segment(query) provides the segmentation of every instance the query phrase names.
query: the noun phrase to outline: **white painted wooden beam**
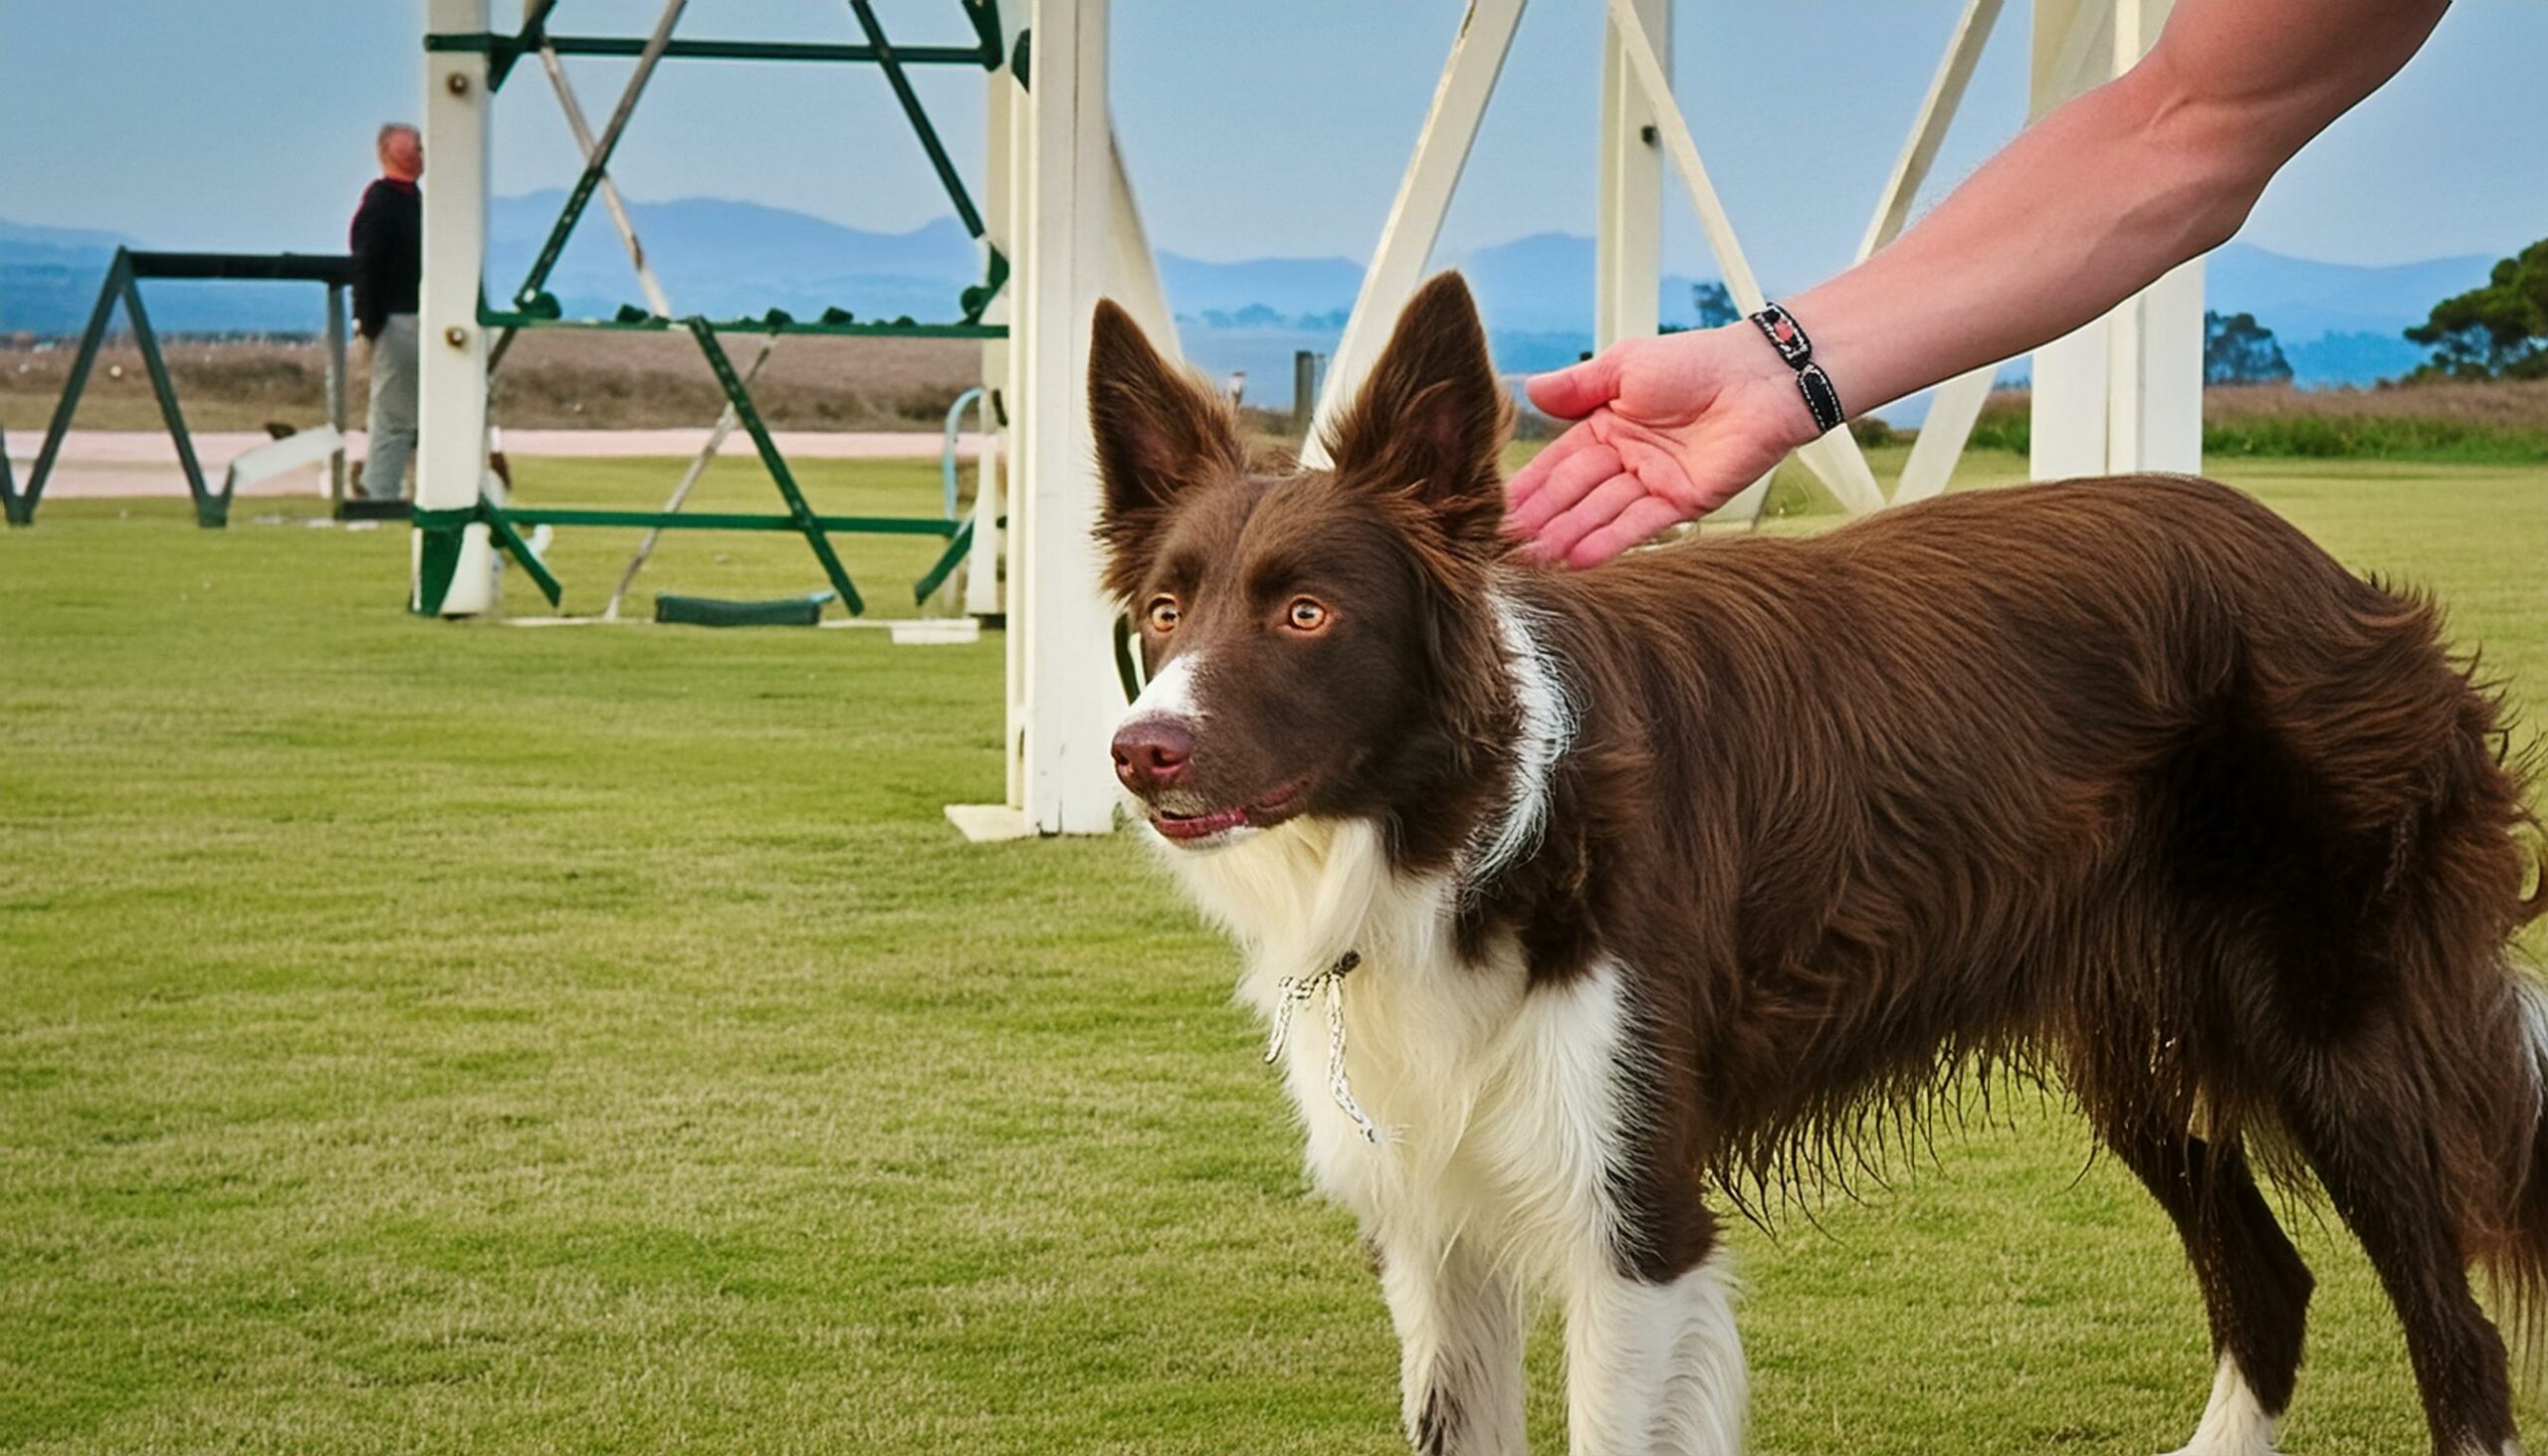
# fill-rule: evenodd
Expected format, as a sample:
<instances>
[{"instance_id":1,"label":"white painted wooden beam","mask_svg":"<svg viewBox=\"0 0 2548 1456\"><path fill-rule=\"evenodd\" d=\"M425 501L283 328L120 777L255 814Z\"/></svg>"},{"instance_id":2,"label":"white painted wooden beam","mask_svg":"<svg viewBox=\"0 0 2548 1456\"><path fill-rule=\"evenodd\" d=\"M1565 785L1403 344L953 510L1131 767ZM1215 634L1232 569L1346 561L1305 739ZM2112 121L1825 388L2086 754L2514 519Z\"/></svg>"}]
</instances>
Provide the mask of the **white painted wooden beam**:
<instances>
[{"instance_id":1,"label":"white painted wooden beam","mask_svg":"<svg viewBox=\"0 0 2548 1456\"><path fill-rule=\"evenodd\" d=\"M2003 8L2005 0L1966 0L1940 63L1855 255L1860 262L1891 241L1906 225L1910 210L1961 105L1970 81Z\"/></svg>"},{"instance_id":2,"label":"white painted wooden beam","mask_svg":"<svg viewBox=\"0 0 2548 1456\"><path fill-rule=\"evenodd\" d=\"M1594 347L1601 350L1624 338L1652 336L1659 330L1659 307L1662 156L1653 105L1631 76L1613 23L1605 16L1599 133ZM1671 0L1632 0L1668 69Z\"/></svg>"},{"instance_id":3,"label":"white painted wooden beam","mask_svg":"<svg viewBox=\"0 0 2548 1456\"><path fill-rule=\"evenodd\" d=\"M1006 537L1007 476L1012 473L1014 436L1006 420L1015 400L1008 395L1010 342L1003 337L981 340L981 380L986 393L983 408L984 447L976 462L976 493L973 541L964 570L964 611L973 616L1006 616L1002 567ZM1020 94L1004 65L985 79L985 167L982 203L986 244L1012 260L1012 103ZM1012 302L1018 285L1013 277L985 307L984 321L1006 325L1013 317ZM1004 633L1004 654L1016 654L1022 632ZM1002 56L1011 54L1004 36Z\"/></svg>"},{"instance_id":4,"label":"white painted wooden beam","mask_svg":"<svg viewBox=\"0 0 2548 1456\"><path fill-rule=\"evenodd\" d=\"M1301 459L1315 469L1330 465L1323 438L1328 425L1353 400L1403 307L1420 283L1527 0L1470 0L1346 328L1331 358Z\"/></svg>"},{"instance_id":5,"label":"white painted wooden beam","mask_svg":"<svg viewBox=\"0 0 2548 1456\"><path fill-rule=\"evenodd\" d=\"M328 460L343 448L342 436L331 424L309 428L247 451L232 459L226 471L224 493L233 495L243 489Z\"/></svg>"},{"instance_id":6,"label":"white painted wooden beam","mask_svg":"<svg viewBox=\"0 0 2548 1456\"><path fill-rule=\"evenodd\" d=\"M1130 313L1156 348L1172 361L1183 358L1176 327L1117 138L1108 129L1110 234L1108 293Z\"/></svg>"},{"instance_id":7,"label":"white painted wooden beam","mask_svg":"<svg viewBox=\"0 0 2548 1456\"><path fill-rule=\"evenodd\" d=\"M1760 310L1766 302L1670 88L1661 60L1632 0L1609 0L1608 11L1621 56L1651 104L1667 155L1672 159L1696 208L1709 249L1738 307L1748 312ZM1857 515L1880 509L1885 500L1854 438L1843 425L1801 447L1796 453L1845 510Z\"/></svg>"},{"instance_id":8,"label":"white painted wooden beam","mask_svg":"<svg viewBox=\"0 0 2548 1456\"><path fill-rule=\"evenodd\" d=\"M1020 832L1025 832L1027 680L1025 647L1033 625L1028 617L1026 554L1021 546L1032 523L1032 504L1024 487L1028 366L1025 259L1021 249L1010 252L1014 272L1005 294L1011 331L1005 352L1004 397L1009 418L1009 448L1006 458L1007 569L1004 593L1005 760L1004 806L1013 812ZM1031 95L1009 78L1009 226L1014 237L1023 241L1032 224L1034 179L1034 109ZM1016 55L1013 40L1008 55Z\"/></svg>"},{"instance_id":9,"label":"white painted wooden beam","mask_svg":"<svg viewBox=\"0 0 2548 1456\"><path fill-rule=\"evenodd\" d=\"M2098 43L2107 36L2109 0L2059 0L2049 16L2041 5L2034 11L2029 92L2029 123L2094 83L2102 73L2103 56ZM1894 493L1895 504L1932 498L1946 491L2004 360L1965 373L1939 385ZM2034 364L2039 385L2043 354L2039 350ZM2055 348L2055 372L2061 368Z\"/></svg>"},{"instance_id":10,"label":"white painted wooden beam","mask_svg":"<svg viewBox=\"0 0 2548 1456\"><path fill-rule=\"evenodd\" d=\"M1109 284L1116 236L1113 145L1108 106L1108 0L1032 0L1035 72L1026 103L1031 163L1018 347L1026 354L1018 500L1025 504L1026 529L1013 536L1013 572L1022 565L1026 640L1023 668L1023 816L1026 828L1041 834L1106 832L1113 827L1116 797L1107 743L1124 707L1110 664L1113 609L1102 597L1092 536L1098 514L1098 485L1085 382L1092 305Z\"/></svg>"},{"instance_id":11,"label":"white painted wooden beam","mask_svg":"<svg viewBox=\"0 0 2548 1456\"><path fill-rule=\"evenodd\" d=\"M2029 474L2040 480L2100 474L2108 470L2112 399L2112 316L2107 314L2035 350L2032 357ZM2115 0L2034 0L2029 83L2029 123L2112 77L2115 52Z\"/></svg>"},{"instance_id":12,"label":"white painted wooden beam","mask_svg":"<svg viewBox=\"0 0 2548 1456\"><path fill-rule=\"evenodd\" d=\"M2205 262L2197 258L2170 271L2117 311L2109 334L2108 470L2116 473L2159 471L2193 474L2202 470ZM2132 67L2157 42L2173 0L2115 0L2113 69L2118 75Z\"/></svg>"},{"instance_id":13,"label":"white painted wooden beam","mask_svg":"<svg viewBox=\"0 0 2548 1456\"><path fill-rule=\"evenodd\" d=\"M1943 495L1969 443L1970 436L2002 364L1995 362L1949 380L1936 387L1891 499L1895 506Z\"/></svg>"},{"instance_id":14,"label":"white painted wooden beam","mask_svg":"<svg viewBox=\"0 0 2548 1456\"><path fill-rule=\"evenodd\" d=\"M471 509L479 499L486 468L488 338L478 319L487 229L490 92L487 85L488 59L484 52L426 52L422 137L435 168L431 185L424 190L419 320L419 421L415 505L419 512ZM460 560L438 610L446 616L494 610L494 571L484 523L467 525ZM435 34L483 34L489 30L488 0L426 0L426 28Z\"/></svg>"},{"instance_id":15,"label":"white painted wooden beam","mask_svg":"<svg viewBox=\"0 0 2548 1456\"><path fill-rule=\"evenodd\" d=\"M602 137L594 136L554 46L544 40L538 50L539 59L586 165L615 145L656 67L689 0L668 0L641 53ZM662 318L672 316L672 307L649 263L630 216L605 164L596 186L628 255L651 312Z\"/></svg>"}]
</instances>

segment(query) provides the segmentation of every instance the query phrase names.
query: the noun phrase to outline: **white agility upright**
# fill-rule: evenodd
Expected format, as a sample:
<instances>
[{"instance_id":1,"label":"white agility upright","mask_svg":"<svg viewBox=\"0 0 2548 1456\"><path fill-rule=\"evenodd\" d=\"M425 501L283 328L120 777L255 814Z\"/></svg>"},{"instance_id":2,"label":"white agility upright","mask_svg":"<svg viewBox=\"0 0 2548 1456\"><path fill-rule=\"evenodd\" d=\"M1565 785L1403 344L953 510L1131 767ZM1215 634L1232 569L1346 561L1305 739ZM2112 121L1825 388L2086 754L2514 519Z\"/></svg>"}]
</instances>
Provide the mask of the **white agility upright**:
<instances>
[{"instance_id":1,"label":"white agility upright","mask_svg":"<svg viewBox=\"0 0 2548 1456\"><path fill-rule=\"evenodd\" d=\"M482 52L426 52L422 136L433 174L425 184L419 312L419 402L415 508L421 514L475 509L486 470L488 339L477 315L486 242L489 153L488 56ZM435 614L464 615L493 610L495 573L488 525L473 522L465 527L456 560L436 560L428 547L435 534L420 526L414 533L412 607ZM427 0L429 33L485 32L489 0Z\"/></svg>"},{"instance_id":2,"label":"white agility upright","mask_svg":"<svg viewBox=\"0 0 2548 1456\"><path fill-rule=\"evenodd\" d=\"M2202 270L2187 264L2107 316L2035 354L2035 475L2201 468ZM1661 164L1671 163L1698 214L1706 244L1739 307L1756 309L1762 294L1730 220L1707 175L1699 146L1670 92L1670 0L1607 0L1601 98L1595 338L1600 345L1653 330L1659 272L1655 246ZM1424 268L1526 0L1471 0L1319 405L1318 420L1333 418ZM2033 0L2029 120L2129 68L2157 38L2168 0ZM1946 49L1857 252L1862 259L1904 228L2002 9L2004 0L1966 0L1953 15ZM1996 366L1942 386L1892 501L1919 500L1945 490L1994 376ZM1863 514L1888 503L1846 431L1835 431L1800 450L1799 458L1846 510ZM1765 481L1728 503L1716 520L1749 520L1766 498ZM1318 459L1314 437L1303 453Z\"/></svg>"}]
</instances>

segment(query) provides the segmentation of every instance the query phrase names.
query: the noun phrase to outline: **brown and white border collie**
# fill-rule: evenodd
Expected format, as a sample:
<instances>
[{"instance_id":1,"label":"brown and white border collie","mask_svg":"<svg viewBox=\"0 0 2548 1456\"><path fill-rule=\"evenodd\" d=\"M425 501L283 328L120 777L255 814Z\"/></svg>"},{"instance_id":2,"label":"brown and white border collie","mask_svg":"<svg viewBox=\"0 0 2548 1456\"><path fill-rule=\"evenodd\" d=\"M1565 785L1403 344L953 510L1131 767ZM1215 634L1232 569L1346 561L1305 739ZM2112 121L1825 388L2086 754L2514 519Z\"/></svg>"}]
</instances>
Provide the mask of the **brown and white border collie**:
<instances>
[{"instance_id":1,"label":"brown and white border collie","mask_svg":"<svg viewBox=\"0 0 2548 1456\"><path fill-rule=\"evenodd\" d=\"M2507 941L2539 909L2521 775L2505 763L2499 704L2444 653L2430 605L2360 580L2254 502L2200 479L2125 478L1946 497L1811 537L1679 543L1577 574L1525 562L1503 535L1498 456L1510 413L1465 286L1445 275L1417 295L1331 443L1332 471L1251 460L1222 401L1163 361L1121 310L1099 306L1090 368L1108 589L1134 613L1149 680L1113 744L1118 771L1179 880L1244 949L1242 996L1271 1023L1317 1184L1361 1218L1402 1348L1403 1423L1421 1453L1522 1451L1524 1299L1544 1293L1564 1315L1572 1450L1732 1454L1742 1447L1747 1391L1717 1214L1835 1168L1873 1119L1917 1113L1944 1084L1995 1066L2052 1077L2177 1223L2207 1303L2219 1372L2188 1453L2261 1456L2293 1392L2311 1279L2258 1189L2258 1170L2316 1183L2368 1252L2404 1325L2438 1456L2513 1450L2505 1349L2466 1282L2473 1262L2527 1294L2548 1266L2548 1140L2540 1137L2547 1004L2512 970Z\"/></svg>"}]
</instances>

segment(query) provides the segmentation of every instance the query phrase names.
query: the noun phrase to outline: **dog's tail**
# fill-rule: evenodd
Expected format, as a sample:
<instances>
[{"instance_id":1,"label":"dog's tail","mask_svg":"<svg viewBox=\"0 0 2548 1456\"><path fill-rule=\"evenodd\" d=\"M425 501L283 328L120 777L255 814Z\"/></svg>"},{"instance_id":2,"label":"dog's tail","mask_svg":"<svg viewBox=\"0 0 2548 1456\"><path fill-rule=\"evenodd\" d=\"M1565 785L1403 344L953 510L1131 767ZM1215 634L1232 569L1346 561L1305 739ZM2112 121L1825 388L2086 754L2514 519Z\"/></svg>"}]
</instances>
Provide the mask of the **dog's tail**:
<instances>
[{"instance_id":1,"label":"dog's tail","mask_svg":"<svg viewBox=\"0 0 2548 1456\"><path fill-rule=\"evenodd\" d=\"M2488 1275L2496 1318L2511 1352L2517 1382L2534 1391L2548 1389L2548 984L2539 969L2508 964L2510 994L2519 1028L2518 1076L2527 1092L2515 1138L2517 1155L2509 1161L2510 1185L2502 1189L2500 1221L2474 1251Z\"/></svg>"}]
</instances>

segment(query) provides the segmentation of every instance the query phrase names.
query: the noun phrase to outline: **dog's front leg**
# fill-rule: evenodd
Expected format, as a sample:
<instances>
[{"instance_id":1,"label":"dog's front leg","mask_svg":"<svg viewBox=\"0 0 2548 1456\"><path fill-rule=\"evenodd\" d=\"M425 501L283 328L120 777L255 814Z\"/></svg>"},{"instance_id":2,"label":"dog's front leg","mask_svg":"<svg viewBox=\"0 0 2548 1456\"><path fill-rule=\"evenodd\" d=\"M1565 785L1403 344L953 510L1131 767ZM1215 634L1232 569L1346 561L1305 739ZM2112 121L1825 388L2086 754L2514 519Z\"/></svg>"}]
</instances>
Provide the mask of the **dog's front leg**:
<instances>
[{"instance_id":1,"label":"dog's front leg","mask_svg":"<svg viewBox=\"0 0 2548 1456\"><path fill-rule=\"evenodd\" d=\"M1517 1290L1461 1242L1376 1236L1373 1245L1384 1294L1401 1346L1402 1414L1408 1437L1418 1456L1523 1456L1527 1446L1524 1419L1523 1321Z\"/></svg>"},{"instance_id":2,"label":"dog's front leg","mask_svg":"<svg viewBox=\"0 0 2548 1456\"><path fill-rule=\"evenodd\" d=\"M1565 1297L1571 1456L1740 1456L1748 1403L1748 1378L1720 1250L1674 1277L1660 1282L1615 1270L1605 1261L1579 1271Z\"/></svg>"}]
</instances>

